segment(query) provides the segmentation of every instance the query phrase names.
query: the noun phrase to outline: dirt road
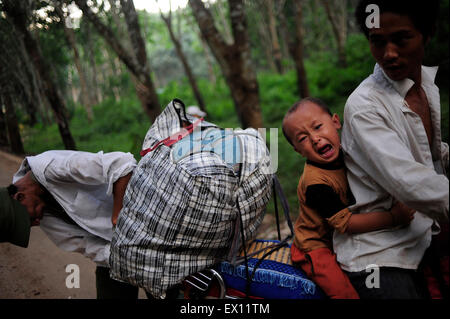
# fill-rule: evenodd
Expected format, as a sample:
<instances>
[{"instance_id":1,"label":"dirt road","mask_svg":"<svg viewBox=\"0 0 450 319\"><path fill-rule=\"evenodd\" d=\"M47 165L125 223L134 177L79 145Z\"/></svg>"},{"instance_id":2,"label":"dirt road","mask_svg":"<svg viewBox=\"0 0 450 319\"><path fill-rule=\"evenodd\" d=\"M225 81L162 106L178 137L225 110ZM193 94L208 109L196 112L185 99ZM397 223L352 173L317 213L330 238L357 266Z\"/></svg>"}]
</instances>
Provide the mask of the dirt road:
<instances>
[{"instance_id":1,"label":"dirt road","mask_svg":"<svg viewBox=\"0 0 450 319\"><path fill-rule=\"evenodd\" d=\"M0 299L23 299L30 298L55 299L78 298L87 299L96 298L95 277L95 263L77 253L71 253L61 250L52 243L39 227L32 227L28 248L23 248L7 243L0 243ZM20 165L22 159L0 151L0 186L6 186L11 183L12 177ZM65 270L68 264L75 264L79 266L80 272L80 288L66 288L66 278L71 274ZM276 234L274 216L267 215L260 230L260 238L275 238ZM284 226L281 231L284 237L289 231ZM141 288L139 294L140 299L146 298Z\"/></svg>"}]
</instances>

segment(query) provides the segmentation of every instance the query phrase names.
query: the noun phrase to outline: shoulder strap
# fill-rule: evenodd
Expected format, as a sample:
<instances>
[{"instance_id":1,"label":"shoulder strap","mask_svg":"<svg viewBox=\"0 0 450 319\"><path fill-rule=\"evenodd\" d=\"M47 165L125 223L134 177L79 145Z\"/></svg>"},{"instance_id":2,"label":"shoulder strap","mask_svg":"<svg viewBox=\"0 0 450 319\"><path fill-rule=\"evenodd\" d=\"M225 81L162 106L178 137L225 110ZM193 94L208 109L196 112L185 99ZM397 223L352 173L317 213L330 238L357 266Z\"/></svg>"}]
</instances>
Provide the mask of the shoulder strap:
<instances>
[{"instance_id":1,"label":"shoulder strap","mask_svg":"<svg viewBox=\"0 0 450 319\"><path fill-rule=\"evenodd\" d=\"M227 260L233 265L241 264L245 259L259 254L264 251L268 251L267 252L260 261L261 261L273 252L286 245L290 239L294 238L294 230L289 211L289 205L277 176L274 173L272 182L274 201L275 213L277 225L279 243L275 243L253 252L251 254L247 254L246 248L244 244L245 240L243 233L242 218L238 203L237 202L238 212L238 217L235 225L234 234L231 247L228 256ZM280 223L278 209L277 197L280 197L281 206L283 207L284 216L290 230L290 234L282 240L280 230ZM240 257L238 255L239 249L241 246L244 251L244 256Z\"/></svg>"},{"instance_id":2,"label":"shoulder strap","mask_svg":"<svg viewBox=\"0 0 450 319\"><path fill-rule=\"evenodd\" d=\"M274 197L275 205L275 210L277 218L277 222L278 232L279 232L279 230L278 211L276 199L277 193L280 198L281 203L283 210L285 218L291 233L289 237L289 239L293 238L294 236L294 230L292 222L290 218L290 212L288 202L277 176L274 173L273 178ZM281 240L280 232L279 235L279 239Z\"/></svg>"},{"instance_id":3,"label":"shoulder strap","mask_svg":"<svg viewBox=\"0 0 450 319\"><path fill-rule=\"evenodd\" d=\"M270 245L248 255L247 252L247 248L245 245L245 240L244 231L242 225L242 217L238 204L239 216L238 221L241 231L241 238L243 253L244 256L239 258L233 255L232 264L234 265L244 262L246 273L246 286L245 291L246 297L250 297L250 288L257 270L265 259L266 258L279 249L287 245L289 240L294 237L294 231L291 219L290 219L288 202L276 175L274 173L273 178L273 186L274 192L273 192L277 224L278 236L280 242ZM281 239L278 211L277 202L277 194L280 198L286 221L290 229L291 234L282 240ZM264 251L266 252L264 254L253 267L252 273L250 274L248 263L249 256L250 257L258 254ZM235 233L235 237L233 241L233 246L237 236L237 233Z\"/></svg>"},{"instance_id":4,"label":"shoulder strap","mask_svg":"<svg viewBox=\"0 0 450 319\"><path fill-rule=\"evenodd\" d=\"M171 146L193 132L196 127L205 119L201 118L197 120L192 124L191 124L185 128L183 128L178 132L162 140L157 143L152 147L145 149L140 152L140 154L143 158L146 154L152 151L162 144L166 144L165 145L170 147Z\"/></svg>"}]
</instances>

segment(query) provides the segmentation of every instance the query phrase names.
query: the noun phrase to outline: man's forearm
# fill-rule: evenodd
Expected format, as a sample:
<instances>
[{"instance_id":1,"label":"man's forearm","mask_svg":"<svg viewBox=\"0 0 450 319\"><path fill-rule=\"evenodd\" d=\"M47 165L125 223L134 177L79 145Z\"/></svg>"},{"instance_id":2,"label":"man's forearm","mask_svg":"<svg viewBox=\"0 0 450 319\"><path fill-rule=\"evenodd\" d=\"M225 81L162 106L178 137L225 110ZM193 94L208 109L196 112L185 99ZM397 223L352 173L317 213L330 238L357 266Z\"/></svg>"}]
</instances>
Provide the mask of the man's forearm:
<instances>
[{"instance_id":1,"label":"man's forearm","mask_svg":"<svg viewBox=\"0 0 450 319\"><path fill-rule=\"evenodd\" d=\"M123 199L127 185L132 175L132 173L130 173L120 178L114 183L113 188L113 202L114 200L113 208L112 221L113 225L116 225L117 219L121 209L122 209L123 203Z\"/></svg>"}]
</instances>

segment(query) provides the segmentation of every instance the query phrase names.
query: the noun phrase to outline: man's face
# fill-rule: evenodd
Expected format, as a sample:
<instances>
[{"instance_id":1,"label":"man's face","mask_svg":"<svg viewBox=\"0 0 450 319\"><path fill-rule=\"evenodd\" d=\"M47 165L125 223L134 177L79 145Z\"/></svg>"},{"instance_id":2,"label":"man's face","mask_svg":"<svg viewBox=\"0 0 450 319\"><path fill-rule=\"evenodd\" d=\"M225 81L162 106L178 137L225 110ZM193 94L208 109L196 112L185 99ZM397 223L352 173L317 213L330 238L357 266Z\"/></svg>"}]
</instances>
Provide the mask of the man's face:
<instances>
[{"instance_id":1,"label":"man's face","mask_svg":"<svg viewBox=\"0 0 450 319\"><path fill-rule=\"evenodd\" d=\"M298 107L298 109L286 117L283 125L286 133L290 138L296 151L308 159L314 162L324 164L330 163L336 160L339 156L340 142L338 131L341 127L339 118L335 113L332 117L324 110L315 104L307 101L305 104Z\"/></svg>"},{"instance_id":2,"label":"man's face","mask_svg":"<svg viewBox=\"0 0 450 319\"><path fill-rule=\"evenodd\" d=\"M417 30L408 16L395 14L396 13L387 12L380 14L380 28L373 28L369 30L369 40L371 52L377 62L388 76L391 80L397 81L409 78L415 82L420 83L421 75L421 67L424 55L424 39L421 33Z\"/></svg>"},{"instance_id":3,"label":"man's face","mask_svg":"<svg viewBox=\"0 0 450 319\"><path fill-rule=\"evenodd\" d=\"M32 226L39 225L40 221L43 216L43 210L45 203L41 197L44 193L44 192L38 184L31 180L30 175L26 174L21 180L17 181L15 185L19 188L16 194L14 194L13 198L21 203L26 208L31 220Z\"/></svg>"}]
</instances>

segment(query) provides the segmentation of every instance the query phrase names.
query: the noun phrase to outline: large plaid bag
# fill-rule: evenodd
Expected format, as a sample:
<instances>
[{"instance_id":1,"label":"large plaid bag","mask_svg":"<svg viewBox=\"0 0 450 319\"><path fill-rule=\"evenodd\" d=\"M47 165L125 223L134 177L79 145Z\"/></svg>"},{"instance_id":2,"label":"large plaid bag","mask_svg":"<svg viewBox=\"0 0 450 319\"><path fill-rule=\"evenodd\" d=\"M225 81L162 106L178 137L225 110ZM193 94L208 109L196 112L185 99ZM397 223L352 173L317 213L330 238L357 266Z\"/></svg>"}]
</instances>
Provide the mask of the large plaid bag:
<instances>
[{"instance_id":1,"label":"large plaid bag","mask_svg":"<svg viewBox=\"0 0 450 319\"><path fill-rule=\"evenodd\" d=\"M243 229L245 241L254 239L258 227L263 219L266 206L271 196L272 175L270 169L270 156L264 140L256 129L224 130L211 123L201 122L190 135L182 133L182 122L194 123L196 119L185 113L184 104L179 100L172 100L150 128L142 146L148 151L139 162L128 184L111 243L110 265L112 278L142 287L155 297L163 297L168 288L180 282L187 276L211 266L233 253L232 245L236 233ZM174 144L165 141L182 138Z\"/></svg>"}]
</instances>

